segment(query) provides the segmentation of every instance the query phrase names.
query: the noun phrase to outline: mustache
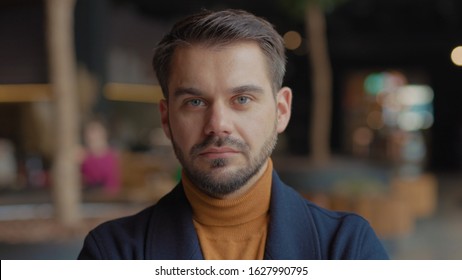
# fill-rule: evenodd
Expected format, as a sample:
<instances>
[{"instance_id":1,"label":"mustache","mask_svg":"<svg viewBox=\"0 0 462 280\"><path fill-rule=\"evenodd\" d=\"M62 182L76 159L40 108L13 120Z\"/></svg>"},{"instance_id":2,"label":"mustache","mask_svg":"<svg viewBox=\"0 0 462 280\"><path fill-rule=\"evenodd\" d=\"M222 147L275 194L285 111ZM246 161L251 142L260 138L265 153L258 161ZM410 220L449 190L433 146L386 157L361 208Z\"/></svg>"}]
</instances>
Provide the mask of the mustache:
<instances>
[{"instance_id":1,"label":"mustache","mask_svg":"<svg viewBox=\"0 0 462 280\"><path fill-rule=\"evenodd\" d=\"M248 145L244 142L238 139L229 136L225 137L213 136L209 136L202 142L193 146L191 149L190 154L191 156L195 156L199 154L205 149L212 146L218 147L222 147L223 146L235 148L235 149L240 151L244 151L248 150Z\"/></svg>"}]
</instances>

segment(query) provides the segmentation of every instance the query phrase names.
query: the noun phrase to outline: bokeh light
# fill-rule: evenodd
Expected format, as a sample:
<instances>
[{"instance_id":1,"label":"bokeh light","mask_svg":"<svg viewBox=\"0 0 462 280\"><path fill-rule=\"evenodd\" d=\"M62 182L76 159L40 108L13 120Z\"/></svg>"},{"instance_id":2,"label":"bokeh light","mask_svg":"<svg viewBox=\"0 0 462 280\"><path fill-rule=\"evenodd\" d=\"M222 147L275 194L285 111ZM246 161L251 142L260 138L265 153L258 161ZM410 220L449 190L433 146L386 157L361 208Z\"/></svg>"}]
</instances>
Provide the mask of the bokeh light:
<instances>
[{"instance_id":1,"label":"bokeh light","mask_svg":"<svg viewBox=\"0 0 462 280\"><path fill-rule=\"evenodd\" d=\"M301 34L295 31L289 31L285 33L283 37L286 48L290 50L294 50L300 47L302 40Z\"/></svg>"},{"instance_id":2,"label":"bokeh light","mask_svg":"<svg viewBox=\"0 0 462 280\"><path fill-rule=\"evenodd\" d=\"M451 59L454 64L458 66L462 66L462 46L458 46L453 49L451 53Z\"/></svg>"}]
</instances>

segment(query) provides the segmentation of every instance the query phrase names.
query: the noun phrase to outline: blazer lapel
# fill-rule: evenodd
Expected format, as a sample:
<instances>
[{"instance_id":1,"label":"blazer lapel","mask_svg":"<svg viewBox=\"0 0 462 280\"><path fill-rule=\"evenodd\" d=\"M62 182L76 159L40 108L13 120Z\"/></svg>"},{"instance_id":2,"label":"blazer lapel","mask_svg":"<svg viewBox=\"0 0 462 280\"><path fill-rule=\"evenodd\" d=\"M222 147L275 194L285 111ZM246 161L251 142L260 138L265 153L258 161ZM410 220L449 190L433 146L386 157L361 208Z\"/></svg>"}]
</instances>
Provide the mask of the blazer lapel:
<instances>
[{"instance_id":1,"label":"blazer lapel","mask_svg":"<svg viewBox=\"0 0 462 280\"><path fill-rule=\"evenodd\" d=\"M321 257L318 235L311 215L304 201L298 193L284 184L279 178L276 172L273 170L272 185L272 190L270 206L270 221L264 259L320 259Z\"/></svg>"},{"instance_id":2,"label":"blazer lapel","mask_svg":"<svg viewBox=\"0 0 462 280\"><path fill-rule=\"evenodd\" d=\"M184 193L183 187L180 182L172 192L160 200L152 217L148 231L146 250L149 259L167 260L182 259L195 259L199 260L204 259L200 247L197 235L193 224L191 207Z\"/></svg>"}]
</instances>

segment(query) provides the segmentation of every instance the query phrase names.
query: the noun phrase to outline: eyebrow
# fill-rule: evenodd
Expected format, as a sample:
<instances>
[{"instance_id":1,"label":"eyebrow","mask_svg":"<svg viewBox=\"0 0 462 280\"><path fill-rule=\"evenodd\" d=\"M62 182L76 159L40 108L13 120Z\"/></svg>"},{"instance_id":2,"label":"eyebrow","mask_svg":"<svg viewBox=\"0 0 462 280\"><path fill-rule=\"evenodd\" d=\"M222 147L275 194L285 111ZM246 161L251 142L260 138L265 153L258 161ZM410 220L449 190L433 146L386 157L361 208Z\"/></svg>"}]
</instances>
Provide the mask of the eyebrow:
<instances>
[{"instance_id":1,"label":"eyebrow","mask_svg":"<svg viewBox=\"0 0 462 280\"><path fill-rule=\"evenodd\" d=\"M199 90L199 89L191 87L178 87L173 93L174 96L177 97L184 95L189 95L200 96L204 94Z\"/></svg>"},{"instance_id":2,"label":"eyebrow","mask_svg":"<svg viewBox=\"0 0 462 280\"><path fill-rule=\"evenodd\" d=\"M250 85L244 85L235 87L230 89L230 93L235 94L239 94L252 92L254 93L263 94L265 90L261 87L256 85L248 84ZM205 94L200 90L196 88L192 87L178 87L173 93L174 96L177 97L184 95L201 96Z\"/></svg>"},{"instance_id":3,"label":"eyebrow","mask_svg":"<svg viewBox=\"0 0 462 280\"><path fill-rule=\"evenodd\" d=\"M250 92L262 94L264 93L264 89L262 87L255 85L249 84L251 85L244 85L236 87L231 89L231 92L234 94L246 93Z\"/></svg>"}]
</instances>

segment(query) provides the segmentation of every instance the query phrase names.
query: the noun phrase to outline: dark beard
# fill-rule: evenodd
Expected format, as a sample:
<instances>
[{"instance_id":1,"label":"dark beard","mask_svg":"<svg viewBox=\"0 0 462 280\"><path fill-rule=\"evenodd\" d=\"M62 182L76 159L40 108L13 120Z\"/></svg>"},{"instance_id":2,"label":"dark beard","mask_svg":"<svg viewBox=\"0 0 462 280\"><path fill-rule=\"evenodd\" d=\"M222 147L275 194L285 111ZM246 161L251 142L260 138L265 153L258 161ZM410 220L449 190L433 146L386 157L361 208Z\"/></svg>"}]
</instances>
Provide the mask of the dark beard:
<instances>
[{"instance_id":1,"label":"dark beard","mask_svg":"<svg viewBox=\"0 0 462 280\"><path fill-rule=\"evenodd\" d=\"M243 186L260 171L263 165L264 165L274 149L277 141L277 133L275 129L274 132L267 140L259 153L254 158L250 158L250 149L248 145L240 140L228 137L222 138L213 136L209 137L203 142L192 147L190 155L192 159L204 148L210 146L214 146L218 147L222 146L235 147L245 155L249 164L233 172L228 172L219 178L214 177L212 173L214 169L222 168L228 166L228 160L224 158L215 159L211 161L212 172L206 172L199 170L188 164L185 160L183 154L172 138L172 144L174 148L176 156L182 165L186 175L196 187L205 193L213 197L221 197L233 193L238 190Z\"/></svg>"}]
</instances>

